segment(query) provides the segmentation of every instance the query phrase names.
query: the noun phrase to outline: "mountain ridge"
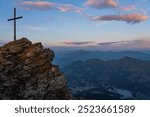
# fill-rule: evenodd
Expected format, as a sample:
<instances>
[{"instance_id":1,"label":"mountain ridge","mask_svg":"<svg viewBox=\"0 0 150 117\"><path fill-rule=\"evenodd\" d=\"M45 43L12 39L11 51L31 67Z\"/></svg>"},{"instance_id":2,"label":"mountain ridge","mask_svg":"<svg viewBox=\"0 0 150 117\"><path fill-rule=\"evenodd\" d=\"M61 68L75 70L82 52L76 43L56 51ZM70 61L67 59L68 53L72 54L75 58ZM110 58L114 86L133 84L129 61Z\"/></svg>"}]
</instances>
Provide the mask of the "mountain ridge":
<instances>
[{"instance_id":1,"label":"mountain ridge","mask_svg":"<svg viewBox=\"0 0 150 117\"><path fill-rule=\"evenodd\" d=\"M85 61L90 59L94 59L97 58L95 59L108 60L116 60L120 59L124 57L130 57L139 59L144 60L150 60L150 54L142 52L136 51L120 51L116 52L106 51L89 51L82 50L78 51L58 51L54 52L56 53L56 59L54 61L55 64L59 64L61 68L75 61L82 60L80 61Z\"/></svg>"}]
</instances>

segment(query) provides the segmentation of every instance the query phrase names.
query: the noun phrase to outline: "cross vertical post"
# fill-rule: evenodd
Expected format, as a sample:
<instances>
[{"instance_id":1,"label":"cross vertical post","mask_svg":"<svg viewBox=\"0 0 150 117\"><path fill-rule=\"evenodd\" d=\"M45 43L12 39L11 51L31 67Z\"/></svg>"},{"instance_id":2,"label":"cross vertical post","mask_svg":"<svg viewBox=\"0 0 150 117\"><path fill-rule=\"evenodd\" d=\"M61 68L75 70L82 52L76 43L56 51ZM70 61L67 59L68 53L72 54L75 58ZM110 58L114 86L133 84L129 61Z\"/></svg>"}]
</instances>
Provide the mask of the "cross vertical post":
<instances>
[{"instance_id":1,"label":"cross vertical post","mask_svg":"<svg viewBox=\"0 0 150 117\"><path fill-rule=\"evenodd\" d=\"M16 19L14 19L14 41L16 41ZM16 18L16 8L14 8L14 18Z\"/></svg>"},{"instance_id":2,"label":"cross vertical post","mask_svg":"<svg viewBox=\"0 0 150 117\"><path fill-rule=\"evenodd\" d=\"M16 20L19 19L24 18L21 16L22 17L17 17L16 14L16 8L14 8L14 18L10 19L8 19L8 21L12 21L13 19L14 23L14 41L16 41Z\"/></svg>"}]
</instances>

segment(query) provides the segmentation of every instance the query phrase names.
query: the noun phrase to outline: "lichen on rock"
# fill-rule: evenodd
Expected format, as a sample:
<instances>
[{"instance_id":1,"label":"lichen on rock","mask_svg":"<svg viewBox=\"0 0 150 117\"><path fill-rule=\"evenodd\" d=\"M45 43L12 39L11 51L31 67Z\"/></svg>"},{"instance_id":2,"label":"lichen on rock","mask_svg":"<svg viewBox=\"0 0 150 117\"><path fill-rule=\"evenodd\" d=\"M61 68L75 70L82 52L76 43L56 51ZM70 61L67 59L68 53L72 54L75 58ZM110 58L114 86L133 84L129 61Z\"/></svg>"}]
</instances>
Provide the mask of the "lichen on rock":
<instances>
[{"instance_id":1,"label":"lichen on rock","mask_svg":"<svg viewBox=\"0 0 150 117\"><path fill-rule=\"evenodd\" d=\"M15 41L9 43L0 48L0 99L12 99L16 100L23 99L28 100L26 99L37 100L42 100L47 99L45 100L54 99L71 99L71 96L67 88L67 83L63 73L59 71L59 67L57 65L53 65L52 62L55 56L53 51L49 49L44 49L41 43L38 43L32 44L32 42L25 38L22 38L22 39Z\"/></svg>"}]
</instances>

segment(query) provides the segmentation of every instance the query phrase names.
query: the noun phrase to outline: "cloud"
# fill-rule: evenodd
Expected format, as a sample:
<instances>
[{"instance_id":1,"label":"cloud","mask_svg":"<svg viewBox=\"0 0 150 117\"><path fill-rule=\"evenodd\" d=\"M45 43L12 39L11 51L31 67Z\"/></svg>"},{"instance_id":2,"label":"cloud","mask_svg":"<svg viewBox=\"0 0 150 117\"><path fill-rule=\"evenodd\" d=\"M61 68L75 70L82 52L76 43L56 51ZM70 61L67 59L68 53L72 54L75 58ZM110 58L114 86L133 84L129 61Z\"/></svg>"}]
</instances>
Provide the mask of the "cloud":
<instances>
[{"instance_id":1,"label":"cloud","mask_svg":"<svg viewBox=\"0 0 150 117\"><path fill-rule=\"evenodd\" d=\"M89 17L91 21L114 21L112 20L119 21L125 21L125 22L133 24L138 23L142 21L148 20L148 16L147 15L137 14L128 14L124 15L111 15L97 16L91 16Z\"/></svg>"},{"instance_id":2,"label":"cloud","mask_svg":"<svg viewBox=\"0 0 150 117\"><path fill-rule=\"evenodd\" d=\"M71 4L63 4L54 2L44 1L22 1L18 3L18 6L23 9L28 10L51 10L53 9L58 10L62 12L65 12L70 11L79 13L83 12L83 8L77 7Z\"/></svg>"},{"instance_id":3,"label":"cloud","mask_svg":"<svg viewBox=\"0 0 150 117\"><path fill-rule=\"evenodd\" d=\"M117 41L115 42L110 42L102 43L98 43L98 45L103 46L109 46L119 44L126 43L130 41Z\"/></svg>"},{"instance_id":4,"label":"cloud","mask_svg":"<svg viewBox=\"0 0 150 117\"><path fill-rule=\"evenodd\" d=\"M83 8L81 8L74 6L71 4L66 4L62 5L58 5L58 7L57 7L60 11L64 12L69 11L78 12L79 13L83 12Z\"/></svg>"},{"instance_id":5,"label":"cloud","mask_svg":"<svg viewBox=\"0 0 150 117\"><path fill-rule=\"evenodd\" d=\"M114 0L87 0L84 4L87 6L92 7L97 9L106 8L114 8L118 6L118 3Z\"/></svg>"},{"instance_id":6,"label":"cloud","mask_svg":"<svg viewBox=\"0 0 150 117\"><path fill-rule=\"evenodd\" d=\"M85 41L81 42L63 42L63 44L70 45L82 45L93 44L95 42L91 41Z\"/></svg>"},{"instance_id":7,"label":"cloud","mask_svg":"<svg viewBox=\"0 0 150 117\"><path fill-rule=\"evenodd\" d=\"M120 44L121 49L122 48L135 49L150 49L150 39L146 39L142 38L144 39L140 39L129 41L129 42L124 44Z\"/></svg>"},{"instance_id":8,"label":"cloud","mask_svg":"<svg viewBox=\"0 0 150 117\"><path fill-rule=\"evenodd\" d=\"M121 6L120 9L124 11L131 11L136 10L136 7L133 5L129 5L131 6Z\"/></svg>"},{"instance_id":9,"label":"cloud","mask_svg":"<svg viewBox=\"0 0 150 117\"><path fill-rule=\"evenodd\" d=\"M38 10L36 9L41 10L49 10L53 8L54 6L55 5L51 2L45 1L35 1L37 2L31 1L21 1L23 2L19 2L19 6L24 9L27 10L31 10L35 9Z\"/></svg>"},{"instance_id":10,"label":"cloud","mask_svg":"<svg viewBox=\"0 0 150 117\"><path fill-rule=\"evenodd\" d=\"M115 8L119 10L126 11L131 11L136 10L136 7L133 5L126 6L122 6L115 0L88 0L83 4L86 6L91 7L97 9L101 9L112 8L110 9Z\"/></svg>"},{"instance_id":11,"label":"cloud","mask_svg":"<svg viewBox=\"0 0 150 117\"><path fill-rule=\"evenodd\" d=\"M102 50L137 50L150 49L150 39L146 38L140 38L142 39L138 39L129 41L120 41L112 42L100 43L96 44L100 47L97 47Z\"/></svg>"}]
</instances>

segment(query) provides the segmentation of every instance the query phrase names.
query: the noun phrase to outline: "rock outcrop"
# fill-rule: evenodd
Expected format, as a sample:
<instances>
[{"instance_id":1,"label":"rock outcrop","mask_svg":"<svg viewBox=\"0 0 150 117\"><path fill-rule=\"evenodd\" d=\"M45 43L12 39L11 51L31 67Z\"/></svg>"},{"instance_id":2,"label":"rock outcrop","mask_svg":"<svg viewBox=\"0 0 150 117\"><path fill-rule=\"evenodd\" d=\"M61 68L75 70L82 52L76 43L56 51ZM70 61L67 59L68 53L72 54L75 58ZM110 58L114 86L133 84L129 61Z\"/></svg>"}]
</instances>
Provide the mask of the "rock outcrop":
<instances>
[{"instance_id":1,"label":"rock outcrop","mask_svg":"<svg viewBox=\"0 0 150 117\"><path fill-rule=\"evenodd\" d=\"M25 38L22 38L22 39L12 42L9 43L0 48L0 99L12 99L14 100L25 99L37 100L37 99L41 100L47 99L45 100L54 99L70 99L71 97L69 92L67 89L67 83L65 78L62 72L59 71L59 67L55 65L51 64L54 57L54 53L52 50L48 49L44 49L41 43L38 43L32 44L32 42Z\"/></svg>"}]
</instances>

